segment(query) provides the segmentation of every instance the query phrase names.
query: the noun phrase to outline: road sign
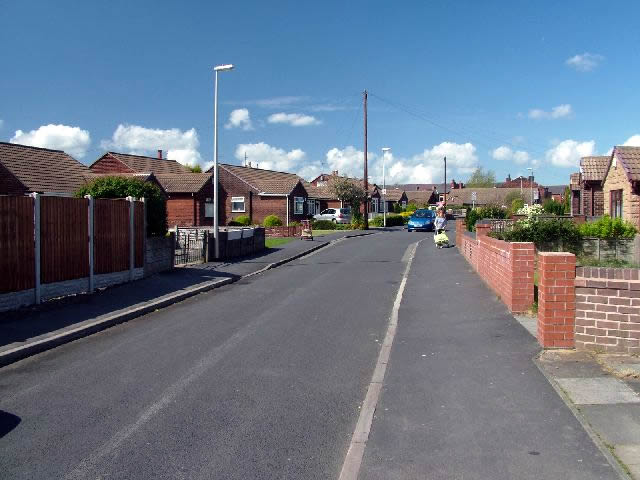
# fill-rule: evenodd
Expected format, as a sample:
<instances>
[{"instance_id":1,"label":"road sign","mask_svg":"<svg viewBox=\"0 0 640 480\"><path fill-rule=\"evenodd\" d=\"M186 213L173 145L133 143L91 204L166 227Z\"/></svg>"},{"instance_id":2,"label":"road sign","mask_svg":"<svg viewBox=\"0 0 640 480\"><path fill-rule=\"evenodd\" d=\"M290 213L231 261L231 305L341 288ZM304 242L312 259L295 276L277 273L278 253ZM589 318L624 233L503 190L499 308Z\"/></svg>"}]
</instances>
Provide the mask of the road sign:
<instances>
[{"instance_id":1,"label":"road sign","mask_svg":"<svg viewBox=\"0 0 640 480\"><path fill-rule=\"evenodd\" d=\"M382 194L385 195L387 194L387 189L385 188L382 189Z\"/></svg>"},{"instance_id":2,"label":"road sign","mask_svg":"<svg viewBox=\"0 0 640 480\"><path fill-rule=\"evenodd\" d=\"M473 193L472 191L471 198L473 202L477 201L477 192L474 191Z\"/></svg>"}]
</instances>

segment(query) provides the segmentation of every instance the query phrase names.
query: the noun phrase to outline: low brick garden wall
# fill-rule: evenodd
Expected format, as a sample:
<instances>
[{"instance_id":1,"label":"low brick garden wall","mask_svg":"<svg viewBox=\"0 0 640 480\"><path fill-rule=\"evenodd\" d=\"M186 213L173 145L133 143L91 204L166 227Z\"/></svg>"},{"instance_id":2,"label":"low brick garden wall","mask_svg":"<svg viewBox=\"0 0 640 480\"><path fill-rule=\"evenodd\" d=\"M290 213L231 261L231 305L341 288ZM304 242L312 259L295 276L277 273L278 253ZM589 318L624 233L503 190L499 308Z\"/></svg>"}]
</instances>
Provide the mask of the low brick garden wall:
<instances>
[{"instance_id":1,"label":"low brick garden wall","mask_svg":"<svg viewBox=\"0 0 640 480\"><path fill-rule=\"evenodd\" d=\"M575 281L576 293L575 347L580 350L596 350L610 352L634 354L640 353L640 273L639 269L590 267L577 267Z\"/></svg>"},{"instance_id":2,"label":"low brick garden wall","mask_svg":"<svg viewBox=\"0 0 640 480\"><path fill-rule=\"evenodd\" d=\"M463 255L489 287L499 296L511 312L525 312L531 309L534 299L534 263L535 249L533 243L525 242L515 242L511 243L489 237L490 225L477 224L475 238L467 233L463 220L456 220L456 244Z\"/></svg>"}]
</instances>

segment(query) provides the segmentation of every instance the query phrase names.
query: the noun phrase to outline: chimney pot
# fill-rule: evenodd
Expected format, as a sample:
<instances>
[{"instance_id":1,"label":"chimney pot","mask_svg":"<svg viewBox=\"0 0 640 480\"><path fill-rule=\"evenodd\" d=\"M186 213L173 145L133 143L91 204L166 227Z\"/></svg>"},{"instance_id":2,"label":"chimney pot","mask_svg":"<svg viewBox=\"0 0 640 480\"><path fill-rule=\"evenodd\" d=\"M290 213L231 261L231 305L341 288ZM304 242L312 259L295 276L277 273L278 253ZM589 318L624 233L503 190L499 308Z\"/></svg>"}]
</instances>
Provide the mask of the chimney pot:
<instances>
[{"instance_id":1,"label":"chimney pot","mask_svg":"<svg viewBox=\"0 0 640 480\"><path fill-rule=\"evenodd\" d=\"M158 149L158 159L162 159L163 157L163 153L162 149Z\"/></svg>"}]
</instances>

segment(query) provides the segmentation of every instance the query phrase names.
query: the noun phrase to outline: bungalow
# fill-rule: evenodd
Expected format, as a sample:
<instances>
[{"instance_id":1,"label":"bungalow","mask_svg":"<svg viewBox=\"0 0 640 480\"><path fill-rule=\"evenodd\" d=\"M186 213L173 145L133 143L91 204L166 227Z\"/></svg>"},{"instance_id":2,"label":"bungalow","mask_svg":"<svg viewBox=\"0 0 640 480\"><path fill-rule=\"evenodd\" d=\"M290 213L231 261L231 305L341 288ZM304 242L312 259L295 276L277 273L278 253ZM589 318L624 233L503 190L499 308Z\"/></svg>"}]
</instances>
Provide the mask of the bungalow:
<instances>
[{"instance_id":1,"label":"bungalow","mask_svg":"<svg viewBox=\"0 0 640 480\"><path fill-rule=\"evenodd\" d=\"M329 187L318 187L306 182L302 183L308 195L308 215L314 215L328 208L339 208L342 206L342 202L333 194L331 192Z\"/></svg>"},{"instance_id":2,"label":"bungalow","mask_svg":"<svg viewBox=\"0 0 640 480\"><path fill-rule=\"evenodd\" d=\"M214 205L213 201L214 191L211 173L181 173L179 174L158 174L157 178L167 194L167 221L169 226L189 227L212 226L213 222Z\"/></svg>"},{"instance_id":3,"label":"bungalow","mask_svg":"<svg viewBox=\"0 0 640 480\"><path fill-rule=\"evenodd\" d=\"M383 213L385 210L384 202L386 201L386 212L393 212L395 204L399 204L404 208L408 203L408 198L406 193L400 189L386 189L386 195L383 195L381 189L375 188L371 195L371 213Z\"/></svg>"},{"instance_id":4,"label":"bungalow","mask_svg":"<svg viewBox=\"0 0 640 480\"><path fill-rule=\"evenodd\" d=\"M436 185L432 185L430 191L429 189L425 189L409 191L405 191L405 196L406 194L408 204L414 204L420 207L425 207L429 205L435 205L439 200L439 196Z\"/></svg>"},{"instance_id":5,"label":"bungalow","mask_svg":"<svg viewBox=\"0 0 640 480\"><path fill-rule=\"evenodd\" d=\"M524 191L519 188L505 188L470 187L452 191L448 194L448 203L454 205L473 206L471 205L479 206L490 205L507 206L507 196L513 193L519 194ZM525 196L528 192L524 189Z\"/></svg>"},{"instance_id":6,"label":"bungalow","mask_svg":"<svg viewBox=\"0 0 640 480\"><path fill-rule=\"evenodd\" d=\"M581 158L580 163L580 173L570 175L570 180L572 215L600 216L604 214L604 203L603 184L609 165L611 158L610 156L591 156Z\"/></svg>"},{"instance_id":7,"label":"bungalow","mask_svg":"<svg viewBox=\"0 0 640 480\"><path fill-rule=\"evenodd\" d=\"M158 150L158 158L145 156L112 152L107 152L89 167L95 173L134 173L151 172L156 175L161 174L174 174L191 173L191 170L187 167L174 160L163 158L162 154L162 150Z\"/></svg>"},{"instance_id":8,"label":"bungalow","mask_svg":"<svg viewBox=\"0 0 640 480\"><path fill-rule=\"evenodd\" d=\"M22 195L35 192L39 193L74 194L91 179L92 175L89 169L69 155L62 151L10 143L0 142L0 195Z\"/></svg>"},{"instance_id":9,"label":"bungalow","mask_svg":"<svg viewBox=\"0 0 640 480\"><path fill-rule=\"evenodd\" d=\"M633 223L636 227L640 227L640 147L622 146L615 146L611 155L607 171L604 178L603 185L604 211L614 218L622 218Z\"/></svg>"},{"instance_id":10,"label":"bungalow","mask_svg":"<svg viewBox=\"0 0 640 480\"><path fill-rule=\"evenodd\" d=\"M545 199L551 199L555 201L560 203L564 202L565 192L568 185L553 185L544 187Z\"/></svg>"},{"instance_id":11,"label":"bungalow","mask_svg":"<svg viewBox=\"0 0 640 480\"><path fill-rule=\"evenodd\" d=\"M301 178L294 174L250 167L225 164L219 164L219 179L220 223L225 224L237 217L244 215L249 216L252 223L262 223L265 217L272 214L278 216L286 226L291 222L305 220L309 215L308 200L308 195Z\"/></svg>"}]
</instances>

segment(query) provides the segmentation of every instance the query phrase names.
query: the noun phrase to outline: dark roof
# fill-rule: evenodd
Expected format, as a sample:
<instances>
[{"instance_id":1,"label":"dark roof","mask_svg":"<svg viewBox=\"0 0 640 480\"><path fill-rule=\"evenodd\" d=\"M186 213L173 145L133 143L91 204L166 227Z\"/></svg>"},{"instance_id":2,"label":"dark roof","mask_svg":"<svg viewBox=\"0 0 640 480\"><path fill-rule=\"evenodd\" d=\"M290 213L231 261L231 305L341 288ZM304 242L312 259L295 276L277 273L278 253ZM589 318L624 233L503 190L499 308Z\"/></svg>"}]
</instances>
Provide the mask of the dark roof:
<instances>
[{"instance_id":1,"label":"dark roof","mask_svg":"<svg viewBox=\"0 0 640 480\"><path fill-rule=\"evenodd\" d=\"M29 192L54 193L64 193L73 194L93 178L88 167L79 162L69 155L62 151L16 144L0 142L0 162L8 170L26 187Z\"/></svg>"},{"instance_id":2,"label":"dark roof","mask_svg":"<svg viewBox=\"0 0 640 480\"><path fill-rule=\"evenodd\" d=\"M550 194L555 195L564 195L565 191L568 186L566 185L551 185L553 186L549 186L545 187Z\"/></svg>"},{"instance_id":3,"label":"dark roof","mask_svg":"<svg viewBox=\"0 0 640 480\"><path fill-rule=\"evenodd\" d=\"M393 189L387 188L385 197L386 201L388 201L399 202L403 196L404 190L398 189ZM381 190L380 193L382 194Z\"/></svg>"},{"instance_id":4,"label":"dark roof","mask_svg":"<svg viewBox=\"0 0 640 480\"><path fill-rule=\"evenodd\" d=\"M212 181L212 173L181 173L179 174L160 174L156 175L159 182L163 187L167 193L198 193L207 183Z\"/></svg>"},{"instance_id":5,"label":"dark roof","mask_svg":"<svg viewBox=\"0 0 640 480\"><path fill-rule=\"evenodd\" d=\"M611 157L609 156L589 156L587 157L582 157L580 161L581 170L583 175L583 180L588 181L603 181L606 175Z\"/></svg>"},{"instance_id":6,"label":"dark roof","mask_svg":"<svg viewBox=\"0 0 640 480\"><path fill-rule=\"evenodd\" d=\"M114 152L107 152L107 154L115 158L123 163L136 172L152 172L155 174L170 174L191 173L191 170L187 167L174 160L157 158L130 154L126 154Z\"/></svg>"},{"instance_id":7,"label":"dark roof","mask_svg":"<svg viewBox=\"0 0 640 480\"><path fill-rule=\"evenodd\" d=\"M622 146L616 146L613 151L613 155L622 163L628 177L632 181L636 181L640 180L640 147Z\"/></svg>"},{"instance_id":8,"label":"dark roof","mask_svg":"<svg viewBox=\"0 0 640 480\"><path fill-rule=\"evenodd\" d=\"M426 183L424 184L397 184L392 187L394 187L406 191L404 192L415 191L424 191L426 190L431 191L435 188L439 191L443 189L443 183L438 184L432 183ZM450 188L449 184L446 188Z\"/></svg>"},{"instance_id":9,"label":"dark roof","mask_svg":"<svg viewBox=\"0 0 640 480\"><path fill-rule=\"evenodd\" d=\"M259 193L282 195L290 194L299 182L305 182L301 178L294 174L250 167L246 167L226 164L219 164L220 168L235 176Z\"/></svg>"},{"instance_id":10,"label":"dark roof","mask_svg":"<svg viewBox=\"0 0 640 480\"><path fill-rule=\"evenodd\" d=\"M420 204L428 204L432 196L435 192L432 190L417 190L412 191L405 191L406 195L407 195L408 203Z\"/></svg>"},{"instance_id":11,"label":"dark roof","mask_svg":"<svg viewBox=\"0 0 640 480\"><path fill-rule=\"evenodd\" d=\"M447 198L447 203L455 205L470 205L474 203L472 196L473 192L476 192L475 205L504 205L506 196L513 192L521 193L521 188L479 188L471 187L469 188L451 190ZM526 198L529 192L525 189L523 193Z\"/></svg>"},{"instance_id":12,"label":"dark roof","mask_svg":"<svg viewBox=\"0 0 640 480\"><path fill-rule=\"evenodd\" d=\"M308 194L309 199L310 198L324 200L337 200L337 198L333 195L328 187L319 187L313 186L311 183L305 182L303 184Z\"/></svg>"}]
</instances>

